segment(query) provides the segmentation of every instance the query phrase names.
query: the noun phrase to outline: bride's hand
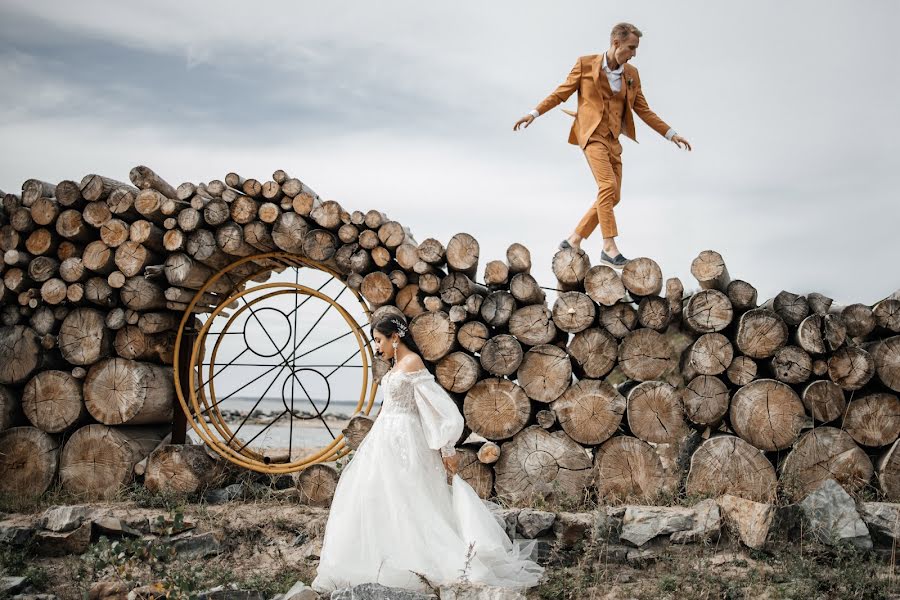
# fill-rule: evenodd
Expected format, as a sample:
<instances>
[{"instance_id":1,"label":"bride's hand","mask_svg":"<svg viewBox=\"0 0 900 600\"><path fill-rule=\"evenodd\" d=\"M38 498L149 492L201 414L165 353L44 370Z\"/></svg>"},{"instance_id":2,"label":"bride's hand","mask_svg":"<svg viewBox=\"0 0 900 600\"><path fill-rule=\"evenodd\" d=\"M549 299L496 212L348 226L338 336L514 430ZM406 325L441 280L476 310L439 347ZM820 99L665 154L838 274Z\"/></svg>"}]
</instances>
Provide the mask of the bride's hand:
<instances>
[{"instance_id":1,"label":"bride's hand","mask_svg":"<svg viewBox=\"0 0 900 600\"><path fill-rule=\"evenodd\" d=\"M452 478L458 471L459 461L459 453L457 452L451 456L443 457L442 458L443 463L448 475L448 480Z\"/></svg>"}]
</instances>

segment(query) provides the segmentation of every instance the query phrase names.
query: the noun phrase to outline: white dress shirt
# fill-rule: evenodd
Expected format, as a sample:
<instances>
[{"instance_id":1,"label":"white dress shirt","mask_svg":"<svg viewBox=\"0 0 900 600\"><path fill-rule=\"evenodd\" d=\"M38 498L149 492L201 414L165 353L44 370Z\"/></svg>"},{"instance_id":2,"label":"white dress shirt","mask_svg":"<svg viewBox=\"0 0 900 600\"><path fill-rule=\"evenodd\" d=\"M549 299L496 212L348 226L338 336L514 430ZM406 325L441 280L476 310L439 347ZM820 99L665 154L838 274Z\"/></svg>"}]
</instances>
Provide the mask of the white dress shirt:
<instances>
[{"instance_id":1,"label":"white dress shirt","mask_svg":"<svg viewBox=\"0 0 900 600\"><path fill-rule=\"evenodd\" d=\"M604 51L602 61L602 68L607 78L611 89L614 94L618 94L621 90L622 80L622 76L624 69L624 64L620 64L615 70L609 68L607 61L607 55ZM671 140L673 136L678 135L671 126L665 135L666 140ZM535 119L541 115L534 109L529 112Z\"/></svg>"}]
</instances>

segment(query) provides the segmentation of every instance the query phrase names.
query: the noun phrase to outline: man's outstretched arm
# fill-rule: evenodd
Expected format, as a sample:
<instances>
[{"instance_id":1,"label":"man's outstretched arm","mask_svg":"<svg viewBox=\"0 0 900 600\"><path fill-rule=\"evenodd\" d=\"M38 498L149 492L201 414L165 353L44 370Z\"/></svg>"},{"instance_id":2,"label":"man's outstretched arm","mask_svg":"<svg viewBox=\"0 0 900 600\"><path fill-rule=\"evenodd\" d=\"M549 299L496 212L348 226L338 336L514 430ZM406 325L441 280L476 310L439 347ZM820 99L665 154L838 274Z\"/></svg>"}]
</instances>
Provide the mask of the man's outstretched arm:
<instances>
[{"instance_id":1,"label":"man's outstretched arm","mask_svg":"<svg viewBox=\"0 0 900 600\"><path fill-rule=\"evenodd\" d=\"M579 58L565 81L555 90L541 102L527 115L518 120L514 126L514 130L518 130L520 126L526 127L538 116L545 113L568 99L578 88L582 72L581 59Z\"/></svg>"},{"instance_id":2,"label":"man's outstretched arm","mask_svg":"<svg viewBox=\"0 0 900 600\"><path fill-rule=\"evenodd\" d=\"M679 135L668 125L650 109L649 105L643 94L642 88L638 85L638 90L634 102L634 110L645 123L657 132L680 147L691 150L691 146L687 140Z\"/></svg>"}]
</instances>

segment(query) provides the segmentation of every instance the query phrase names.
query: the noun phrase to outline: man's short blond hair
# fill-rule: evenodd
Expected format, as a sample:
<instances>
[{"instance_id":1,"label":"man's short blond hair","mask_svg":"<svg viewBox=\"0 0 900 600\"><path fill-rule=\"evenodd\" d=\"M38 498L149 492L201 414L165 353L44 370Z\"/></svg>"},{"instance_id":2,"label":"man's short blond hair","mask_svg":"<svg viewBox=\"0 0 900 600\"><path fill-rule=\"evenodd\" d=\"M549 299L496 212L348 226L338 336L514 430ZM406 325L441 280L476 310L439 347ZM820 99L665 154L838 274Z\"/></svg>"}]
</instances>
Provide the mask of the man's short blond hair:
<instances>
[{"instance_id":1,"label":"man's short blond hair","mask_svg":"<svg viewBox=\"0 0 900 600\"><path fill-rule=\"evenodd\" d=\"M638 38L642 37L642 32L634 25L626 22L622 22L615 25L612 29L610 36L611 41L615 39L624 40L628 38L630 34L634 34Z\"/></svg>"}]
</instances>

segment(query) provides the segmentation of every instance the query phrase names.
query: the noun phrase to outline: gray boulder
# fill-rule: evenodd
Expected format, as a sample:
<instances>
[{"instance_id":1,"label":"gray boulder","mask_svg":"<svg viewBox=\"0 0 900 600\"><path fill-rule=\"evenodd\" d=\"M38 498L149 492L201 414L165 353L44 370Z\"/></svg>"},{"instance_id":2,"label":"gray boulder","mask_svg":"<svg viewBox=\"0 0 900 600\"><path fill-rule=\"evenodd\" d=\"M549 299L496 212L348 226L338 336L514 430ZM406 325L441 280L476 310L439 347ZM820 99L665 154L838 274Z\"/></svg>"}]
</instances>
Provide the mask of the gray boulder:
<instances>
[{"instance_id":1,"label":"gray boulder","mask_svg":"<svg viewBox=\"0 0 900 600\"><path fill-rule=\"evenodd\" d=\"M691 508L675 507L637 506L628 506L625 511L620 535L620 539L640 547L655 537L693 529L695 524L694 512Z\"/></svg>"},{"instance_id":2,"label":"gray boulder","mask_svg":"<svg viewBox=\"0 0 900 600\"><path fill-rule=\"evenodd\" d=\"M48 530L56 532L65 532L74 530L80 527L85 520L89 519L93 511L90 507L82 505L73 505L71 506L54 506L47 509L38 522L39 527Z\"/></svg>"},{"instance_id":3,"label":"gray boulder","mask_svg":"<svg viewBox=\"0 0 900 600\"><path fill-rule=\"evenodd\" d=\"M871 549L873 545L868 529L857 511L854 501L841 486L832 479L827 479L800 502L800 507L809 526L808 531L820 542L829 545L848 543L860 549Z\"/></svg>"},{"instance_id":4,"label":"gray boulder","mask_svg":"<svg viewBox=\"0 0 900 600\"><path fill-rule=\"evenodd\" d=\"M282 600L320 600L319 594L302 581L297 581L286 593L282 595Z\"/></svg>"},{"instance_id":5,"label":"gray boulder","mask_svg":"<svg viewBox=\"0 0 900 600\"><path fill-rule=\"evenodd\" d=\"M493 587L479 584L457 584L449 586L442 586L439 591L441 600L526 600L526 595L522 591L512 588Z\"/></svg>"},{"instance_id":6,"label":"gray boulder","mask_svg":"<svg viewBox=\"0 0 900 600\"><path fill-rule=\"evenodd\" d=\"M543 511L525 508L519 512L517 522L517 530L524 537L530 539L536 538L550 531L556 518L556 514L552 512Z\"/></svg>"},{"instance_id":7,"label":"gray boulder","mask_svg":"<svg viewBox=\"0 0 900 600\"><path fill-rule=\"evenodd\" d=\"M393 588L375 583L365 583L356 586L336 590L331 593L331 600L437 600L437 596L430 593L421 592L399 588Z\"/></svg>"},{"instance_id":8,"label":"gray boulder","mask_svg":"<svg viewBox=\"0 0 900 600\"><path fill-rule=\"evenodd\" d=\"M859 514L868 527L871 533L881 540L887 540L892 543L900 540L900 504L883 502L862 502L859 507Z\"/></svg>"}]
</instances>

